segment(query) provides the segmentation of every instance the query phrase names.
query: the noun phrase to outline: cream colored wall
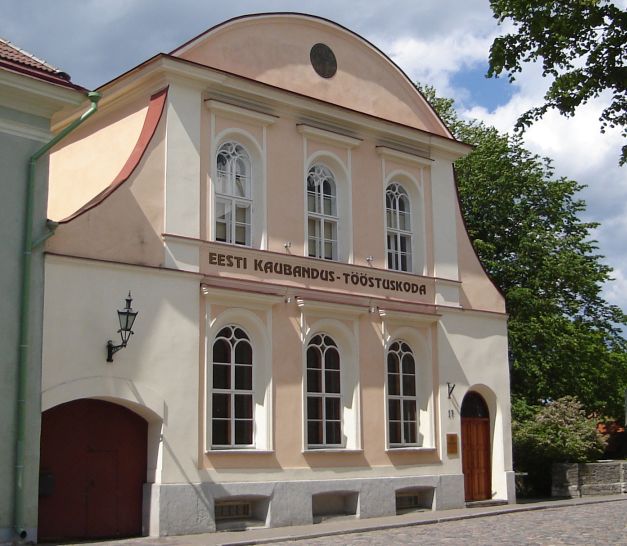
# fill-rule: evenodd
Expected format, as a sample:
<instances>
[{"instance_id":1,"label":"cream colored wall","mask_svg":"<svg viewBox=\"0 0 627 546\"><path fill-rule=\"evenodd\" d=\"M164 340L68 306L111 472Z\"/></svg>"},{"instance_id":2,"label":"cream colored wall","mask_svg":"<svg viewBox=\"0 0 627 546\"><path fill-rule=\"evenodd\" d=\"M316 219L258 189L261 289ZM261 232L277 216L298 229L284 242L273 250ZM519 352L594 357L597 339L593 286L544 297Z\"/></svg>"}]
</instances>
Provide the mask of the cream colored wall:
<instances>
[{"instance_id":1,"label":"cream colored wall","mask_svg":"<svg viewBox=\"0 0 627 546\"><path fill-rule=\"evenodd\" d=\"M105 397L138 411L157 422L161 406L163 440L158 461L153 461L153 466L158 468L156 481L166 483L198 482L197 462L198 432L198 348L200 343L198 325L199 292L197 278L188 275L157 272L151 269L64 258L48 255L46 259L42 393L45 408L57 403L87 396ZM133 297L133 308L139 311L128 346L115 354L113 363L106 363L106 343L109 338L119 344L117 309L124 307L124 298L130 289ZM155 453L149 453L149 459L154 458Z\"/></svg>"},{"instance_id":2,"label":"cream colored wall","mask_svg":"<svg viewBox=\"0 0 627 546\"><path fill-rule=\"evenodd\" d=\"M507 344L507 323L503 316L478 312L444 311L438 327L438 350L440 362L440 376L443 417L440 442L445 442L446 432L460 433L460 410L464 395L470 390L478 391L484 397L490 410L492 455L492 490L496 492L495 498L508 499L506 478L504 472L512 470L510 401L509 396L510 391ZM456 385L452 398L447 399L446 382ZM450 409L454 410L454 419L446 418Z\"/></svg>"},{"instance_id":3,"label":"cream colored wall","mask_svg":"<svg viewBox=\"0 0 627 546\"><path fill-rule=\"evenodd\" d=\"M219 26L196 41L174 53L175 56L220 69L348 108L448 137L448 133L409 80L381 53L362 39L328 22L299 15L270 15L238 20ZM321 78L312 68L309 57L311 46L320 42L327 44L333 51L337 60L338 72L330 79Z\"/></svg>"},{"instance_id":4,"label":"cream colored wall","mask_svg":"<svg viewBox=\"0 0 627 546\"><path fill-rule=\"evenodd\" d=\"M54 150L50 156L50 181L48 211L48 218L58 221L69 216L110 184L122 168L134 147L143 125L147 110L148 96L142 96L122 108L99 112L62 142L63 146Z\"/></svg>"},{"instance_id":5,"label":"cream colored wall","mask_svg":"<svg viewBox=\"0 0 627 546\"><path fill-rule=\"evenodd\" d=\"M162 118L150 144L136 171L118 188L100 204L69 222L58 227L54 236L46 241L46 251L51 252L129 263L157 266L164 266L164 249L162 237L164 216L164 167L166 132L164 119ZM92 157L92 170L98 171L102 158L97 155Z\"/></svg>"}]
</instances>

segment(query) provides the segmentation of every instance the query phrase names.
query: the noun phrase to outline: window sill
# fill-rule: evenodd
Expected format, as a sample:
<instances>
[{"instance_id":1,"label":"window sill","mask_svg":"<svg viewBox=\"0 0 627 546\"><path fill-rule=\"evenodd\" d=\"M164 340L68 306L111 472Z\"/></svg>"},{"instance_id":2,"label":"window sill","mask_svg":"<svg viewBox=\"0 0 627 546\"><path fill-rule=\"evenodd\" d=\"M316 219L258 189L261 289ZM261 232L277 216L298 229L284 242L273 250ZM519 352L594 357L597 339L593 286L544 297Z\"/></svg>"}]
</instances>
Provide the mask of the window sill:
<instances>
[{"instance_id":1,"label":"window sill","mask_svg":"<svg viewBox=\"0 0 627 546\"><path fill-rule=\"evenodd\" d=\"M434 452L438 450L434 447L412 446L401 446L397 447L387 447L385 450L386 453L390 453L419 452Z\"/></svg>"},{"instance_id":2,"label":"window sill","mask_svg":"<svg viewBox=\"0 0 627 546\"><path fill-rule=\"evenodd\" d=\"M257 454L264 455L273 454L276 452L273 450L266 450L250 448L236 449L238 448L228 448L224 449L213 449L205 451L205 455L226 454L230 455L237 454Z\"/></svg>"},{"instance_id":3,"label":"window sill","mask_svg":"<svg viewBox=\"0 0 627 546\"><path fill-rule=\"evenodd\" d=\"M353 453L351 454L363 453L363 449L350 449L338 447L332 448L307 448L301 451L303 454L322 453Z\"/></svg>"}]
</instances>

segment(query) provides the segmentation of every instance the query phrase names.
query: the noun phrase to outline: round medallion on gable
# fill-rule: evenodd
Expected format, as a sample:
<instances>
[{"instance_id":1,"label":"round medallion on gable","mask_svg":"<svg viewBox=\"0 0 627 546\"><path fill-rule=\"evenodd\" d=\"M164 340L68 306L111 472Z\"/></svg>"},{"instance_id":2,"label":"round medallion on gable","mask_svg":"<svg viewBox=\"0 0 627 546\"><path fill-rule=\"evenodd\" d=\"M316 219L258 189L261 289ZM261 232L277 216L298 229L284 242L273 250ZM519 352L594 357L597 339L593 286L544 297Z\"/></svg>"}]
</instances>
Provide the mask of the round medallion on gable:
<instances>
[{"instance_id":1,"label":"round medallion on gable","mask_svg":"<svg viewBox=\"0 0 627 546\"><path fill-rule=\"evenodd\" d=\"M313 67L317 74L324 78L330 78L335 75L337 68L337 62L334 54L330 47L322 43L317 43L310 49L310 60Z\"/></svg>"}]
</instances>

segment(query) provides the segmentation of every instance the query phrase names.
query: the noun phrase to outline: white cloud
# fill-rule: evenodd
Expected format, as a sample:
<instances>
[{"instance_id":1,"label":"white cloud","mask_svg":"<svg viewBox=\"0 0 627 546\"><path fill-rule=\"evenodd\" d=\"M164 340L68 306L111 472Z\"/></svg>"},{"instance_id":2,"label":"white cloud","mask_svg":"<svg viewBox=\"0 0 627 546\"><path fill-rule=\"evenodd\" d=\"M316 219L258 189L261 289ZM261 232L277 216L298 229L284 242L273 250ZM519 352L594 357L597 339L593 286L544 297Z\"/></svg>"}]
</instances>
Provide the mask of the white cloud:
<instances>
[{"instance_id":1,"label":"white cloud","mask_svg":"<svg viewBox=\"0 0 627 546\"><path fill-rule=\"evenodd\" d=\"M412 80L433 85L441 96L458 96L459 92L451 85L451 79L455 73L461 70L471 68L478 64L485 64L487 53L492 42L493 36L483 36L475 35L465 31L459 31L435 39L427 40L411 37L404 37L396 40L386 48L387 52L396 63L406 71Z\"/></svg>"}]
</instances>

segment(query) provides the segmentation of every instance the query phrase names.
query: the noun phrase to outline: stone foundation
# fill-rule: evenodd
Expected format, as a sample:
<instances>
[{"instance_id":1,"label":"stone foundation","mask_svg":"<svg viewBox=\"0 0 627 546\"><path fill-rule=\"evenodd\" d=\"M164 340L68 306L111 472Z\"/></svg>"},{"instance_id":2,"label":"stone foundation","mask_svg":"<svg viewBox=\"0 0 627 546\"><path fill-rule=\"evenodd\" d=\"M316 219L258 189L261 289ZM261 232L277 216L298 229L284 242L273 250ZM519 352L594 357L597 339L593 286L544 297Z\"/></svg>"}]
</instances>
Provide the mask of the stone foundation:
<instances>
[{"instance_id":1,"label":"stone foundation","mask_svg":"<svg viewBox=\"0 0 627 546\"><path fill-rule=\"evenodd\" d=\"M627 494L627 461L602 461L594 463L555 463L552 468L552 497L577 497L598 495Z\"/></svg>"}]
</instances>

